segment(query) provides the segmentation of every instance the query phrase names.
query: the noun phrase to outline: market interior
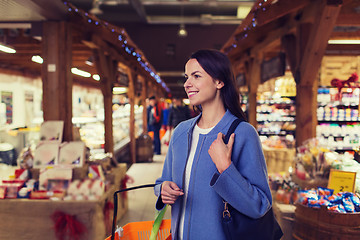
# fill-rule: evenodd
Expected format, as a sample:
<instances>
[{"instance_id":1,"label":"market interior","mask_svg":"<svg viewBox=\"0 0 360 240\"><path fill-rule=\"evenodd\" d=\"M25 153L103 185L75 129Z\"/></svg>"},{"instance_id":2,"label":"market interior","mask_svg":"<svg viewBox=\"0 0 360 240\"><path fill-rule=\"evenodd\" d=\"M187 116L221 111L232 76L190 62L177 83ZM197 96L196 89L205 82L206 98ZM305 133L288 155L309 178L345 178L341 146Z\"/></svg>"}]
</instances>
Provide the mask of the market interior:
<instances>
[{"instance_id":1,"label":"market interior","mask_svg":"<svg viewBox=\"0 0 360 240\"><path fill-rule=\"evenodd\" d=\"M155 95L164 112L172 107L173 96L182 99L182 103L191 110L183 86L184 64L191 53L200 48L214 48L226 53L233 65L236 83L241 95L241 103L250 123L257 129L263 148L273 199L274 212L284 232L283 240L302 239L358 239L360 222L360 80L360 0L238 0L157 0L0 0L0 218L8 220L0 222L0 239L106 239L111 233L114 210L113 193L120 189L154 182L161 173L169 141L169 132L165 121L160 131L162 152L160 156L153 153L153 132L148 127L148 97ZM117 225L155 219L155 196L150 188L118 194ZM171 218L169 209L164 218Z\"/></svg>"}]
</instances>

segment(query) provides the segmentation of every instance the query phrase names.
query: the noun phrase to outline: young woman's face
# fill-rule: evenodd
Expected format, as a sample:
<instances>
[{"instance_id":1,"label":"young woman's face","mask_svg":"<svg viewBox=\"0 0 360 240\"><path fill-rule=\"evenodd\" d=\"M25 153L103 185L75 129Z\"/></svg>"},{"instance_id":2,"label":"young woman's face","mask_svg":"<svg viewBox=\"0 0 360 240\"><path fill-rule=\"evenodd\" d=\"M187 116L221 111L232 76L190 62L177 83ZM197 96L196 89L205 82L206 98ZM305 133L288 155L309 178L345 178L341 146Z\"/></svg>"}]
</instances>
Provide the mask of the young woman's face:
<instances>
[{"instance_id":1,"label":"young woman's face","mask_svg":"<svg viewBox=\"0 0 360 240\"><path fill-rule=\"evenodd\" d=\"M216 80L214 81L212 77L207 73L205 71L201 66L196 59L190 59L185 66L185 76L186 82L184 83L184 87L190 101L190 104L195 105L203 105L207 103L210 103L216 99L217 95L219 95L219 91L216 90L220 89L223 85L221 81Z\"/></svg>"}]
</instances>

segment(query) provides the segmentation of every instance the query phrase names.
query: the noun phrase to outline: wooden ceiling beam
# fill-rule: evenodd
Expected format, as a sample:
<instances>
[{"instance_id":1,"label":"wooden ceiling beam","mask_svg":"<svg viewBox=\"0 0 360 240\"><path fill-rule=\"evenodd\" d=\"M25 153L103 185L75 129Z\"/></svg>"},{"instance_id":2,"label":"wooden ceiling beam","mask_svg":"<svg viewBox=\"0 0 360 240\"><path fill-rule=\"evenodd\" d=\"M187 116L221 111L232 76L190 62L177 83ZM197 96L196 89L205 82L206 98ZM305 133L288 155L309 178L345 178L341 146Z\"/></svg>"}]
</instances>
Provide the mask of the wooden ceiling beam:
<instances>
[{"instance_id":1,"label":"wooden ceiling beam","mask_svg":"<svg viewBox=\"0 0 360 240\"><path fill-rule=\"evenodd\" d=\"M350 0L343 0L343 6L341 10L337 19L336 24L338 26L360 26L360 13L357 9L359 8L359 3L358 1Z\"/></svg>"},{"instance_id":2,"label":"wooden ceiling beam","mask_svg":"<svg viewBox=\"0 0 360 240\"><path fill-rule=\"evenodd\" d=\"M74 76L73 79L73 83L78 85L90 87L100 89L101 86L99 81L96 81L91 78L85 78Z\"/></svg>"},{"instance_id":3,"label":"wooden ceiling beam","mask_svg":"<svg viewBox=\"0 0 360 240\"><path fill-rule=\"evenodd\" d=\"M332 32L330 38L331 39L360 39L360 30L356 30L358 31L348 32L342 32L336 31L338 32Z\"/></svg>"},{"instance_id":4,"label":"wooden ceiling beam","mask_svg":"<svg viewBox=\"0 0 360 240\"><path fill-rule=\"evenodd\" d=\"M258 45L265 41L265 44L262 44L264 47L266 44L275 40L280 37L276 34L282 33L280 34L285 34L289 27L288 24L292 21L289 16L284 16L284 17L276 20L264 25L258 27L254 29L248 33L246 38L241 38L240 34L235 37L239 39L236 43L237 47L228 53L230 60L236 62L246 55L250 55L253 47L254 49L253 51L257 51L255 48L258 48ZM274 35L270 33L274 31Z\"/></svg>"},{"instance_id":5,"label":"wooden ceiling beam","mask_svg":"<svg viewBox=\"0 0 360 240\"><path fill-rule=\"evenodd\" d=\"M258 26L261 26L277 19L282 17L286 15L297 11L303 8L308 5L311 1L309 0L294 1L284 0L280 0L275 3L271 5L271 7L265 11L258 11L258 13L256 17L256 21Z\"/></svg>"},{"instance_id":6,"label":"wooden ceiling beam","mask_svg":"<svg viewBox=\"0 0 360 240\"><path fill-rule=\"evenodd\" d=\"M326 55L344 55L359 56L360 54L360 45L356 44L337 44L335 45L329 44L326 49Z\"/></svg>"},{"instance_id":7,"label":"wooden ceiling beam","mask_svg":"<svg viewBox=\"0 0 360 240\"><path fill-rule=\"evenodd\" d=\"M322 58L325 52L327 46L327 42L330 37L337 18L341 8L341 5L328 5L325 3L321 3L322 5L318 8L319 10L314 23L312 25L305 49L302 51L303 55L299 66L299 72L303 75L295 81L299 82L301 78L301 84L306 85L312 85L313 80L314 81L320 66Z\"/></svg>"},{"instance_id":8,"label":"wooden ceiling beam","mask_svg":"<svg viewBox=\"0 0 360 240\"><path fill-rule=\"evenodd\" d=\"M40 78L40 69L37 71L32 69L16 68L16 66L11 65L13 66L2 67L0 62L0 73L4 74L20 76L35 78Z\"/></svg>"},{"instance_id":9,"label":"wooden ceiling beam","mask_svg":"<svg viewBox=\"0 0 360 240\"><path fill-rule=\"evenodd\" d=\"M295 18L294 14L290 14L288 18L289 19L284 26L277 28L276 28L268 33L263 40L263 41L253 47L250 52L250 56L254 57L257 56L261 51L263 56L267 56L269 52L272 56L272 52L277 51L277 52L281 51L281 40L280 42L281 37L285 35L295 31L296 27L299 23L299 21Z\"/></svg>"},{"instance_id":10,"label":"wooden ceiling beam","mask_svg":"<svg viewBox=\"0 0 360 240\"><path fill-rule=\"evenodd\" d=\"M348 13L344 14L340 14L336 21L336 25L339 26L355 26L359 27L360 25L360 14L358 13Z\"/></svg>"}]
</instances>

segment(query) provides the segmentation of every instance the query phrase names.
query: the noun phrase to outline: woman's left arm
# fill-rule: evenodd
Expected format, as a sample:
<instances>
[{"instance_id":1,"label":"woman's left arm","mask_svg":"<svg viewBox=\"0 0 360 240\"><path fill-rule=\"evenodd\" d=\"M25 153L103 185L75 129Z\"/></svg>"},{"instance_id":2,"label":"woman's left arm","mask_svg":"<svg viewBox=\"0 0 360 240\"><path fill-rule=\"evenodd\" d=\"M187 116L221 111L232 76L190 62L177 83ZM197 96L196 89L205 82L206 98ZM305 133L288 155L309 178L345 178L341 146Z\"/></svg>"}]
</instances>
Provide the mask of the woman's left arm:
<instances>
[{"instance_id":1,"label":"woman's left arm","mask_svg":"<svg viewBox=\"0 0 360 240\"><path fill-rule=\"evenodd\" d=\"M268 183L267 171L264 157L260 141L256 130L250 124L244 123L239 125L234 136L230 137L229 142L226 146L221 140L223 136L219 134L217 139L213 143L209 149L209 153L218 170L214 175L210 184L219 195L239 211L248 216L254 218L258 218L264 215L271 206L272 199L270 189Z\"/></svg>"}]
</instances>

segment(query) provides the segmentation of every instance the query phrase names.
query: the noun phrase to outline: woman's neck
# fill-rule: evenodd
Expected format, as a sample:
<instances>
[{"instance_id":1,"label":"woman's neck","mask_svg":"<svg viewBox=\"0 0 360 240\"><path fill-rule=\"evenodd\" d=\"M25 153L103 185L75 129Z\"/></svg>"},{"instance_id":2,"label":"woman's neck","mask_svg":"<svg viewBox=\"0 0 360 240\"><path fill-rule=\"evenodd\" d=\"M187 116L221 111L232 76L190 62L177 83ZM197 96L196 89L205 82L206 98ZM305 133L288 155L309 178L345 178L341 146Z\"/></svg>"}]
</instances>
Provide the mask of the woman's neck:
<instances>
[{"instance_id":1,"label":"woman's neck","mask_svg":"<svg viewBox=\"0 0 360 240\"><path fill-rule=\"evenodd\" d=\"M199 127L204 129L213 127L221 120L224 115L226 111L223 105L223 104L220 105L215 107L215 106L209 107L211 108L203 107L202 105L202 115L198 122L198 125Z\"/></svg>"}]
</instances>

